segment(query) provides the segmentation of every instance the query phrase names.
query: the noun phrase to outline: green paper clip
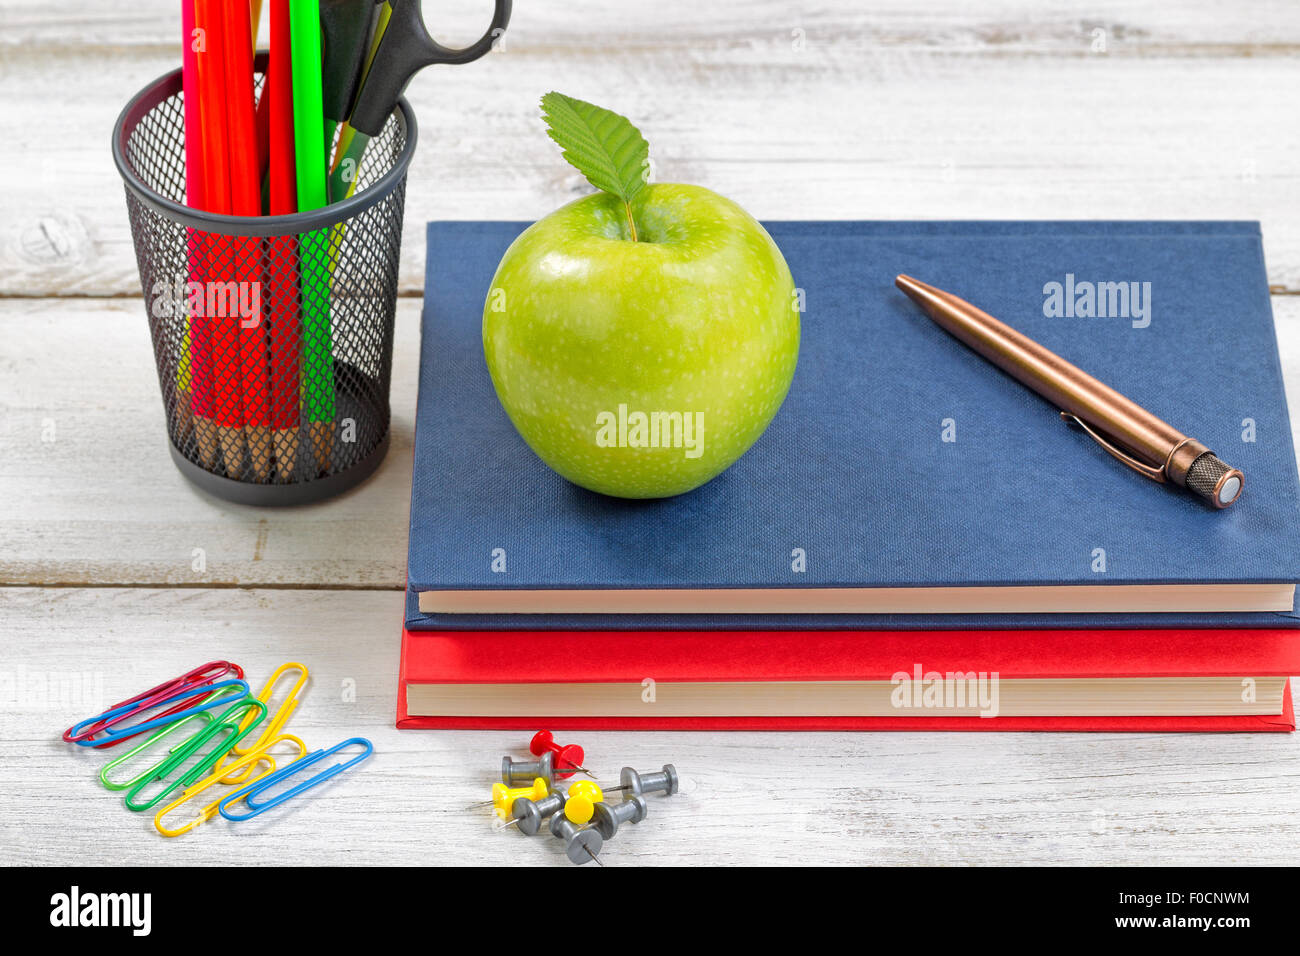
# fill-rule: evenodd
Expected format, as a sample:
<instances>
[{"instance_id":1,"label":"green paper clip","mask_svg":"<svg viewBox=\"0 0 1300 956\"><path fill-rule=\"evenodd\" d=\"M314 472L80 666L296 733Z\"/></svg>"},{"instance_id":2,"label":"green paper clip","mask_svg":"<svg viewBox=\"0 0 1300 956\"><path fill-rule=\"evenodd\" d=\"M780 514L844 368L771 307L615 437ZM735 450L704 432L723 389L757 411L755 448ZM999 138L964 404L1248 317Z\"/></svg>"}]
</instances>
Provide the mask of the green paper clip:
<instances>
[{"instance_id":1,"label":"green paper clip","mask_svg":"<svg viewBox=\"0 0 1300 956\"><path fill-rule=\"evenodd\" d=\"M180 747L146 776L138 780L128 793L124 801L127 808L137 812L151 809L178 789L186 787L205 776L222 757L260 724L267 712L266 704L255 698L246 697L231 707L210 724ZM208 743L222 734L227 735L207 752L189 769L179 773L174 779L168 779ZM154 783L166 783L165 787L148 799L144 799L146 790ZM242 729L239 723L247 717L249 707L258 709L258 716Z\"/></svg>"}]
</instances>

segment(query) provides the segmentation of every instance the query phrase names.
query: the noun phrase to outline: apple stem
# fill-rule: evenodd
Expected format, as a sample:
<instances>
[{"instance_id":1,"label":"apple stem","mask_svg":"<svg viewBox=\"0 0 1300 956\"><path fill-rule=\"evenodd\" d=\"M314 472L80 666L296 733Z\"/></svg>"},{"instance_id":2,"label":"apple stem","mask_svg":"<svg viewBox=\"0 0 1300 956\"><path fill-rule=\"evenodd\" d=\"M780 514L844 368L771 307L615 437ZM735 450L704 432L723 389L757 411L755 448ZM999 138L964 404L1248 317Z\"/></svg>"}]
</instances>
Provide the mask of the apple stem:
<instances>
[{"instance_id":1,"label":"apple stem","mask_svg":"<svg viewBox=\"0 0 1300 956\"><path fill-rule=\"evenodd\" d=\"M625 200L624 204L631 233L631 238L633 242L639 241L636 227L632 211L631 203Z\"/></svg>"}]
</instances>

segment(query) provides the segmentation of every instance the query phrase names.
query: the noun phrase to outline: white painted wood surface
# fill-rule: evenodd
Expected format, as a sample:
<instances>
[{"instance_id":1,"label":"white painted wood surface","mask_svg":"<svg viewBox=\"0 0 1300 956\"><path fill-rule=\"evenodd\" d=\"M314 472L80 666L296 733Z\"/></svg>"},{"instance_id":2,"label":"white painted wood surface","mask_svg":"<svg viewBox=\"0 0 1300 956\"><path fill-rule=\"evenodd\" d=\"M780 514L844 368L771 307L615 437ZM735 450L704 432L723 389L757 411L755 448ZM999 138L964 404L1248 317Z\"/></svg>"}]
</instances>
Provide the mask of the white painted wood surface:
<instances>
[{"instance_id":1,"label":"white painted wood surface","mask_svg":"<svg viewBox=\"0 0 1300 956\"><path fill-rule=\"evenodd\" d=\"M9 781L0 808L0 858L14 862L562 863L552 841L492 833L487 816L463 809L483 794L501 754L523 742L518 734L393 731L420 302L402 300L393 386L394 447L381 471L362 487L324 506L264 512L215 502L189 487L170 464L120 187L107 150L110 126L126 97L179 59L172 0L0 0L0 87L16 137L5 144L24 181L0 203L0 392L0 674L43 683L76 671L100 679L106 703L213 656L241 661L256 682L288 657L310 665L314 683L291 728L316 746L361 733L376 741L376 758L268 824L214 825L166 842L94 781L101 758L63 745L57 733L87 710L85 700L40 703L0 685L0 762ZM467 69L429 71L410 90L424 136L409 192L403 289L414 297L422 285L422 223L431 218L535 218L582 191L536 122L536 98L553 87L610 104L638 118L652 144L660 178L704 182L768 218L1242 218L1262 220L1283 364L1293 401L1300 393L1300 127L1294 120L1300 65L1300 7L1286 0L1245 3L1032 0L806 3L783 0L521 3L505 51ZM606 863L1135 863L1296 863L1296 738L1290 735L626 734L582 734L596 769L677 763L690 792L652 804L652 817L608 846ZM425 5L447 41L469 40L490 2L452 0Z\"/></svg>"},{"instance_id":2,"label":"white painted wood surface","mask_svg":"<svg viewBox=\"0 0 1300 956\"><path fill-rule=\"evenodd\" d=\"M431 68L409 89L424 135L411 177L402 283L413 294L423 286L423 223L432 218L537 218L588 189L546 137L536 111L541 94L553 88L608 104L637 119L650 141L659 179L702 183L730 196L761 218L1229 218L1262 220L1269 239L1269 279L1276 287L1300 291L1300 194L1295 177L1300 125L1294 122L1300 11L1290 0L1236 4L1214 0L1039 2L1035 0L805 3L792 0L616 2L612 0L520 0L503 53L465 68ZM119 110L140 87L179 64L179 30L174 0L84 0L80 3L0 0L0 52L7 127L21 132L5 146L29 188L6 193L0 227L0 294L135 295L139 287L109 140ZM439 0L427 17L449 41L467 41L485 20L491 0ZM1106 52L1093 52L1099 30Z\"/></svg>"},{"instance_id":3,"label":"white painted wood surface","mask_svg":"<svg viewBox=\"0 0 1300 956\"><path fill-rule=\"evenodd\" d=\"M651 800L651 816L610 843L601 856L607 865L729 863L1274 863L1293 862L1300 826L1295 737L1288 735L583 733L588 767L609 773L627 762L651 769L673 761L685 777L683 794ZM63 744L57 733L88 712L83 701L0 711L0 761L8 777L0 815L0 857L8 861L141 863L476 863L522 866L566 863L553 840L492 832L490 814L466 806L483 798L503 753L526 743L526 733L394 731L393 727L401 596L395 593L292 590L107 588L46 590L0 588L0 618L6 622L6 662L29 681L87 671L102 677L108 703L203 660L225 656L243 662L256 683L288 656L309 663L314 682L288 728L315 747L361 733L376 742L371 761L270 820L236 826L218 820L174 841L158 837L147 814L132 814L95 779L104 757ZM344 681L355 682L356 703L342 700Z\"/></svg>"}]
</instances>

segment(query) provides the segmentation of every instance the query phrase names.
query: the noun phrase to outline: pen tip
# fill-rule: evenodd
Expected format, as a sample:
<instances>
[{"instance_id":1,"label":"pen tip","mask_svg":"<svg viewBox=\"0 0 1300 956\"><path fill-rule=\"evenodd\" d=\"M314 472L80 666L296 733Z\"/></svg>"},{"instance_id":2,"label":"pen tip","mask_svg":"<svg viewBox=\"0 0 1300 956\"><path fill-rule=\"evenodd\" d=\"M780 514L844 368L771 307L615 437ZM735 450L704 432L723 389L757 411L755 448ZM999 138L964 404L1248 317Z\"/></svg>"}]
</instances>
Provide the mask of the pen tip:
<instances>
[{"instance_id":1,"label":"pen tip","mask_svg":"<svg viewBox=\"0 0 1300 956\"><path fill-rule=\"evenodd\" d=\"M910 298L919 304L924 304L928 300L932 300L936 291L930 286L906 274L898 274L895 280L896 287L902 291Z\"/></svg>"}]
</instances>

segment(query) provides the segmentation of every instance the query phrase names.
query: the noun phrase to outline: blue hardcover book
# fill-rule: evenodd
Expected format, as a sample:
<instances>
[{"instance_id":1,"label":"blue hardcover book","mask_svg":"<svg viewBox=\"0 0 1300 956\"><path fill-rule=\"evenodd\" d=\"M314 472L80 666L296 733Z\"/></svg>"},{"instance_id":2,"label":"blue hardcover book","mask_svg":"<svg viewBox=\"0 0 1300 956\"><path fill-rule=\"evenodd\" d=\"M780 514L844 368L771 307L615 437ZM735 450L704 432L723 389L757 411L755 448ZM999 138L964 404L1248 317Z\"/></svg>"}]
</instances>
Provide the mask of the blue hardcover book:
<instances>
[{"instance_id":1,"label":"blue hardcover book","mask_svg":"<svg viewBox=\"0 0 1300 956\"><path fill-rule=\"evenodd\" d=\"M1293 587L1300 578L1299 483L1257 223L1240 222L782 222L766 224L807 298L798 368L789 395L767 432L733 467L696 491L667 500L623 501L584 491L552 472L522 441L497 400L482 354L482 309L497 263L524 223L440 222L430 224L409 550L407 624L410 629L675 628L692 629L1013 627L1298 626ZM1126 469L1083 433L1068 429L1052 406L943 332L892 284L901 272L968 299L1209 446L1247 476L1242 499L1223 512Z\"/></svg>"}]
</instances>

